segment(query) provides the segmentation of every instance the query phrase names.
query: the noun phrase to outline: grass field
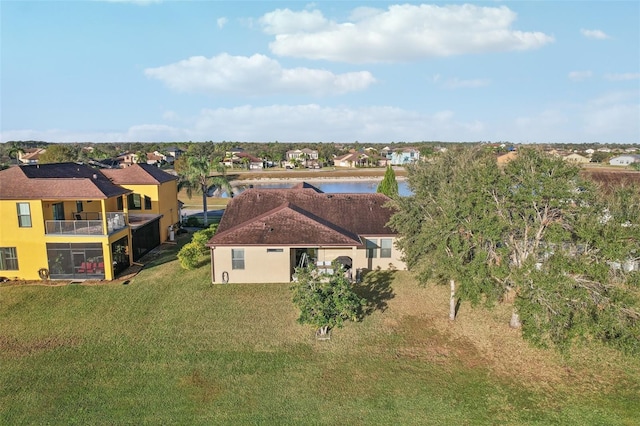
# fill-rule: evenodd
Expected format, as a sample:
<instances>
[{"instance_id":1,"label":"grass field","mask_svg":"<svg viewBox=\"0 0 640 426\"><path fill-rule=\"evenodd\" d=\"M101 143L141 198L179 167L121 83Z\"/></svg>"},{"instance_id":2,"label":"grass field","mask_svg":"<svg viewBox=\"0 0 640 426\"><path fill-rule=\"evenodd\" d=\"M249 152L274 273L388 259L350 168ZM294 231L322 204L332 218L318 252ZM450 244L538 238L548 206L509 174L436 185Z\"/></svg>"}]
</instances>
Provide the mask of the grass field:
<instances>
[{"instance_id":1,"label":"grass field","mask_svg":"<svg viewBox=\"0 0 640 426\"><path fill-rule=\"evenodd\" d=\"M333 331L331 341L316 341L311 328L297 324L288 284L210 285L207 264L194 271L181 271L174 257L178 246L169 246L142 259L146 267L134 278L96 285L5 285L0 288L0 424L114 425L221 424L401 424L411 425L438 424L640 425L640 361L595 345L565 354L529 347L517 333L508 328L509 310L502 306L491 312L462 305L458 321L449 324L446 287L421 287L406 273L373 273L357 290L368 299L364 320Z\"/></svg>"}]
</instances>

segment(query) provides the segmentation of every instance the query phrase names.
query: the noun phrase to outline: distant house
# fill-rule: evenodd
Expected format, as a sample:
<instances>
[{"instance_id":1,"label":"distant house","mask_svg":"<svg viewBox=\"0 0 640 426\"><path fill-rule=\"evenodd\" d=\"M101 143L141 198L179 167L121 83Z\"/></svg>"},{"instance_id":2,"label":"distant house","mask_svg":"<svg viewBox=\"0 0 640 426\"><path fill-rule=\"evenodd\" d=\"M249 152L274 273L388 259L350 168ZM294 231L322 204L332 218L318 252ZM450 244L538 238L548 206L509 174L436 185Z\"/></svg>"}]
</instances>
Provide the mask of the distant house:
<instances>
[{"instance_id":1,"label":"distant house","mask_svg":"<svg viewBox=\"0 0 640 426\"><path fill-rule=\"evenodd\" d=\"M297 162L304 167L312 167L318 164L318 151L308 148L304 148L302 149L290 150L285 153L285 166L290 167L295 167Z\"/></svg>"},{"instance_id":2,"label":"distant house","mask_svg":"<svg viewBox=\"0 0 640 426\"><path fill-rule=\"evenodd\" d=\"M498 165L503 165L513 160L517 157L517 152L515 151L511 151L507 153L499 156L498 156L496 162L497 160Z\"/></svg>"},{"instance_id":3,"label":"distant house","mask_svg":"<svg viewBox=\"0 0 640 426\"><path fill-rule=\"evenodd\" d=\"M340 167L350 167L352 168L365 165L369 156L366 154L359 152L350 152L350 153L335 157L334 160L334 165Z\"/></svg>"},{"instance_id":4,"label":"distant house","mask_svg":"<svg viewBox=\"0 0 640 426\"><path fill-rule=\"evenodd\" d=\"M236 168L247 168L251 170L259 170L263 169L264 165L264 161L263 160L243 151L238 151L228 152L226 156L222 163L225 167Z\"/></svg>"},{"instance_id":5,"label":"distant house","mask_svg":"<svg viewBox=\"0 0 640 426\"><path fill-rule=\"evenodd\" d=\"M385 205L389 200L384 194L327 194L305 182L288 189L248 189L232 199L226 208L216 234L207 242L211 255L212 283L265 283L290 282L297 266L313 264L321 269L330 270L333 261L337 261L349 268L352 278L356 276L359 271L378 268L406 268L395 245L396 234L386 226L393 212Z\"/></svg>"},{"instance_id":6,"label":"distant house","mask_svg":"<svg viewBox=\"0 0 640 426\"><path fill-rule=\"evenodd\" d=\"M124 152L117 156L116 160L121 168L129 167L130 166L134 164L137 164L138 160L138 156L134 153L128 152Z\"/></svg>"},{"instance_id":7,"label":"distant house","mask_svg":"<svg viewBox=\"0 0 640 426\"><path fill-rule=\"evenodd\" d=\"M184 154L184 151L177 147L173 146L172 146L170 147L169 147L164 150L167 154L169 156L173 157L174 160L180 158L180 156Z\"/></svg>"},{"instance_id":8,"label":"distant house","mask_svg":"<svg viewBox=\"0 0 640 426\"><path fill-rule=\"evenodd\" d=\"M418 149L412 148L406 147L408 148L397 149L387 154L387 158L391 161L391 165L405 165L417 161L420 157L420 153Z\"/></svg>"},{"instance_id":9,"label":"distant house","mask_svg":"<svg viewBox=\"0 0 640 426\"><path fill-rule=\"evenodd\" d=\"M563 157L564 160L570 162L578 164L585 164L590 162L589 158L576 153L572 153Z\"/></svg>"},{"instance_id":10,"label":"distant house","mask_svg":"<svg viewBox=\"0 0 640 426\"><path fill-rule=\"evenodd\" d=\"M18 158L19 162L25 164L37 164L39 160L40 155L47 151L43 148L31 148L25 150L24 153L19 153Z\"/></svg>"},{"instance_id":11,"label":"distant house","mask_svg":"<svg viewBox=\"0 0 640 426\"><path fill-rule=\"evenodd\" d=\"M145 154L147 155L147 159L146 164L158 166L158 167L165 163L167 157L157 151L153 152L152 152Z\"/></svg>"},{"instance_id":12,"label":"distant house","mask_svg":"<svg viewBox=\"0 0 640 426\"><path fill-rule=\"evenodd\" d=\"M614 157L609 160L609 164L615 166L627 166L634 163L639 162L640 162L640 155L624 154L626 155L622 155Z\"/></svg>"}]
</instances>

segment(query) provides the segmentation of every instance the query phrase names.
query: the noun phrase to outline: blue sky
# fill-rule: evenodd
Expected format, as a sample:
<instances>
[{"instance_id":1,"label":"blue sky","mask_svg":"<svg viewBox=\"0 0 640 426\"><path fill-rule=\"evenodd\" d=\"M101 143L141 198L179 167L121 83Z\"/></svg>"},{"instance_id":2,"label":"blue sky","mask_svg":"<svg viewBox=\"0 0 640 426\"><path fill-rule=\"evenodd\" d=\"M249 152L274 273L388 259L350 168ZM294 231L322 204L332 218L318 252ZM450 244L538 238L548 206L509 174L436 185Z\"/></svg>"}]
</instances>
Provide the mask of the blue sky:
<instances>
[{"instance_id":1,"label":"blue sky","mask_svg":"<svg viewBox=\"0 0 640 426\"><path fill-rule=\"evenodd\" d=\"M560 143L565 142L640 143L640 1L433 2L341 1L300 2L244 1L0 1L1 85L0 140L42 140L52 142L184 141L297 142L509 141L515 143Z\"/></svg>"}]
</instances>

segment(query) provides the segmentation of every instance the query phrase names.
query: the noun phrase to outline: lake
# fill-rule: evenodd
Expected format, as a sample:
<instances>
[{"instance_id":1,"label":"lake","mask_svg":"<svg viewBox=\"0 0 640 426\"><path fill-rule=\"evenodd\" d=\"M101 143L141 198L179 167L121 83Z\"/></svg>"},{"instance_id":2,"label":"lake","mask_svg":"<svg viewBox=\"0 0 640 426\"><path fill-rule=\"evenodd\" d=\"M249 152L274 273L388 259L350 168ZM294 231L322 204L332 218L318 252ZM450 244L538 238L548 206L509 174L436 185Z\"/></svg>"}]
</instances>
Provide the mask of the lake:
<instances>
[{"instance_id":1,"label":"lake","mask_svg":"<svg viewBox=\"0 0 640 426\"><path fill-rule=\"evenodd\" d=\"M372 181L368 180L358 181L327 181L318 182L307 182L326 193L375 193L378 185L380 181ZM300 182L291 182L255 183L251 185L256 188L290 188ZM403 196L407 196L411 194L406 181L398 181L399 194ZM250 185L238 185L235 190L239 193L246 189Z\"/></svg>"}]
</instances>

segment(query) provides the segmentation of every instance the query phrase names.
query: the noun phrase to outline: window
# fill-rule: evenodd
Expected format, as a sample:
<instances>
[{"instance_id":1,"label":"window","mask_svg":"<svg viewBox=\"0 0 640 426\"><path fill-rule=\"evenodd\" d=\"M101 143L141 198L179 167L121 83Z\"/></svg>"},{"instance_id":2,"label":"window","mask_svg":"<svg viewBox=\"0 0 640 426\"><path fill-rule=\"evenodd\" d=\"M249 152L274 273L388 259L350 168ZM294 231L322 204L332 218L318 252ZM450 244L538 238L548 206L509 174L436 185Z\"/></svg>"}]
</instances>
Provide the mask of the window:
<instances>
[{"instance_id":1,"label":"window","mask_svg":"<svg viewBox=\"0 0 640 426\"><path fill-rule=\"evenodd\" d=\"M245 268L244 255L244 249L233 249L231 250L232 254L232 269L235 270L244 270Z\"/></svg>"},{"instance_id":2,"label":"window","mask_svg":"<svg viewBox=\"0 0 640 426\"><path fill-rule=\"evenodd\" d=\"M78 213L83 212L83 202L81 201L76 201L76 210Z\"/></svg>"},{"instance_id":3,"label":"window","mask_svg":"<svg viewBox=\"0 0 640 426\"><path fill-rule=\"evenodd\" d=\"M117 209L118 211L122 211L123 209L123 197L121 196L120 195L117 199Z\"/></svg>"},{"instance_id":4,"label":"window","mask_svg":"<svg viewBox=\"0 0 640 426\"><path fill-rule=\"evenodd\" d=\"M53 216L54 220L65 220L64 203L62 202L60 203L56 203L52 205L53 211Z\"/></svg>"},{"instance_id":5,"label":"window","mask_svg":"<svg viewBox=\"0 0 640 426\"><path fill-rule=\"evenodd\" d=\"M30 210L30 203L17 203L18 223L20 227L31 227L32 225Z\"/></svg>"},{"instance_id":6,"label":"window","mask_svg":"<svg viewBox=\"0 0 640 426\"><path fill-rule=\"evenodd\" d=\"M15 247L0 247L0 270L18 270L17 252Z\"/></svg>"},{"instance_id":7,"label":"window","mask_svg":"<svg viewBox=\"0 0 640 426\"><path fill-rule=\"evenodd\" d=\"M383 258L391 258L392 252L392 239L381 239L380 242L380 257Z\"/></svg>"},{"instance_id":8,"label":"window","mask_svg":"<svg viewBox=\"0 0 640 426\"><path fill-rule=\"evenodd\" d=\"M141 198L140 194L129 194L128 197L128 209L131 210L141 210Z\"/></svg>"},{"instance_id":9,"label":"window","mask_svg":"<svg viewBox=\"0 0 640 426\"><path fill-rule=\"evenodd\" d=\"M377 250L378 246L377 244L377 240L368 240L367 238L366 243L366 257L369 258L376 258L377 256Z\"/></svg>"},{"instance_id":10,"label":"window","mask_svg":"<svg viewBox=\"0 0 640 426\"><path fill-rule=\"evenodd\" d=\"M145 196L144 199L145 206L145 210L150 210L152 209L152 205L151 198L147 196Z\"/></svg>"}]
</instances>

